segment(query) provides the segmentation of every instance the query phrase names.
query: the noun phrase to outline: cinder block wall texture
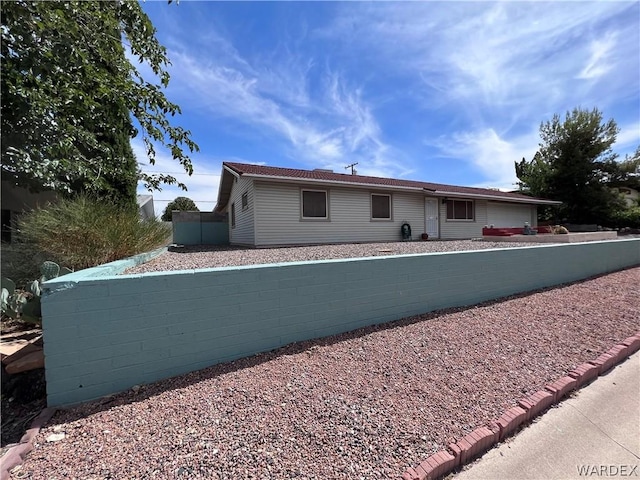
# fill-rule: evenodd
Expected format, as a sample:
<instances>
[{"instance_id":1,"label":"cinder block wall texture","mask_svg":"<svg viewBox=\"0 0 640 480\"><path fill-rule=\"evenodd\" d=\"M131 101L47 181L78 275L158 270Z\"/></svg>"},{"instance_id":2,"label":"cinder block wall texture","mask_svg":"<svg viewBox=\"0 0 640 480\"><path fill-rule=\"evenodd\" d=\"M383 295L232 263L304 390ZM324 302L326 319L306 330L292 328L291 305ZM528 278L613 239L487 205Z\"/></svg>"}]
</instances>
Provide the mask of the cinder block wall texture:
<instances>
[{"instance_id":1,"label":"cinder block wall texture","mask_svg":"<svg viewBox=\"0 0 640 480\"><path fill-rule=\"evenodd\" d=\"M229 243L229 237L228 224L226 218L218 214L212 212L182 211L174 211L172 214L173 242L178 244L187 245L224 245Z\"/></svg>"},{"instance_id":2,"label":"cinder block wall texture","mask_svg":"<svg viewBox=\"0 0 640 480\"><path fill-rule=\"evenodd\" d=\"M112 275L92 277L88 270L47 282L42 305L48 405L53 406L69 405L124 390L134 385L154 381L302 340L316 338L443 308L468 305L517 293L573 281L640 264L640 239L466 252L396 256L156 273L140 275Z\"/></svg>"}]
</instances>

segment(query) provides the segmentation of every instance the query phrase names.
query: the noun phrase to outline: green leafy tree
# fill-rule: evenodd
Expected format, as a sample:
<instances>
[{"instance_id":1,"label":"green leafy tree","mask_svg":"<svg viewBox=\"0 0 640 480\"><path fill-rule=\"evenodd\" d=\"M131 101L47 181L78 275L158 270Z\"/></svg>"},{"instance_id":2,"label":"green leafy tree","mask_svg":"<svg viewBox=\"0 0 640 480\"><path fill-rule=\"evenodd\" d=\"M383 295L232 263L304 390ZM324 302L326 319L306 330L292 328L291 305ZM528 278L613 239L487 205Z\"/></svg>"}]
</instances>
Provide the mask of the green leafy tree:
<instances>
[{"instance_id":1,"label":"green leafy tree","mask_svg":"<svg viewBox=\"0 0 640 480\"><path fill-rule=\"evenodd\" d=\"M515 165L521 191L536 196L562 201L563 205L559 207L555 213L557 219L574 223L595 223L608 224L617 209L622 208L619 196L607 185L611 170L618 165L617 156L611 149L619 130L614 119L604 121L601 113L597 109L589 110L577 108L567 113L563 121L557 113L551 120L540 124L540 134L541 140L538 151L530 163L524 159Z\"/></svg>"},{"instance_id":2,"label":"green leafy tree","mask_svg":"<svg viewBox=\"0 0 640 480\"><path fill-rule=\"evenodd\" d=\"M640 192L640 146L638 146L632 156L627 155L623 161L611 165L608 174L607 184L617 192L623 187L635 189ZM623 227L640 228L640 198L638 198L636 203L629 206L625 200L625 207L617 210L613 216L612 226Z\"/></svg>"},{"instance_id":3,"label":"green leafy tree","mask_svg":"<svg viewBox=\"0 0 640 480\"><path fill-rule=\"evenodd\" d=\"M88 192L135 201L135 188L139 178L148 189L160 189L162 184L177 184L186 191L185 186L170 175L150 175L141 172L131 150L130 139L141 133L149 163L155 164L154 143L166 147L187 173L192 174L192 163L187 153L199 150L188 130L170 124L168 117L180 112L179 106L169 101L161 90L169 84L167 51L155 38L155 28L136 0L50 2L10 1L0 3L2 22L1 38L2 72L1 82L2 106L2 140L1 151L3 179L34 190L49 189L69 193ZM130 48L131 56L147 64L159 80L158 84L148 82L126 57L123 43Z\"/></svg>"},{"instance_id":4,"label":"green leafy tree","mask_svg":"<svg viewBox=\"0 0 640 480\"><path fill-rule=\"evenodd\" d=\"M632 156L626 155L624 160L619 162L615 161L611 162L605 166L606 175L607 175L606 181L608 186L613 187L626 187L640 190L640 146L638 146Z\"/></svg>"},{"instance_id":5,"label":"green leafy tree","mask_svg":"<svg viewBox=\"0 0 640 480\"><path fill-rule=\"evenodd\" d=\"M527 162L525 158L515 164L516 174L520 181L518 183L520 190L535 195L541 195L548 190L548 179L550 175L550 165L542 159L540 152L536 152L531 162Z\"/></svg>"},{"instance_id":6,"label":"green leafy tree","mask_svg":"<svg viewBox=\"0 0 640 480\"><path fill-rule=\"evenodd\" d=\"M161 217L162 221L172 221L172 212L175 211L199 211L199 210L194 201L187 197L180 196L178 197L167 205Z\"/></svg>"}]
</instances>

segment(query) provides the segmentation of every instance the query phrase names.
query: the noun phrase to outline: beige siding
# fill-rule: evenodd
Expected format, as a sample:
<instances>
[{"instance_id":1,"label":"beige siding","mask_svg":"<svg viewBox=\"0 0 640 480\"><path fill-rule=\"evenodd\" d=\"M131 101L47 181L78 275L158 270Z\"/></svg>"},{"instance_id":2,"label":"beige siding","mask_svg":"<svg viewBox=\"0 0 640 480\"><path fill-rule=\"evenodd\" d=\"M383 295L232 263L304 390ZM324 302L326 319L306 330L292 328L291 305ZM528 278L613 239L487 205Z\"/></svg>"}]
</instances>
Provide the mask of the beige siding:
<instances>
[{"instance_id":1,"label":"beige siding","mask_svg":"<svg viewBox=\"0 0 640 480\"><path fill-rule=\"evenodd\" d=\"M301 220L301 185L294 184L263 182L255 181L256 207L256 246L278 245L392 241L401 240L400 227L405 221L411 225L413 239L419 238L424 229L424 194L392 192L392 221L371 221L370 200L371 193L390 193L367 189L332 187L327 187L329 198L329 220ZM316 186L308 186L312 189L321 189Z\"/></svg>"},{"instance_id":2,"label":"beige siding","mask_svg":"<svg viewBox=\"0 0 640 480\"><path fill-rule=\"evenodd\" d=\"M536 205L531 205L531 226L533 227L537 227L538 225L538 206Z\"/></svg>"},{"instance_id":3,"label":"beige siding","mask_svg":"<svg viewBox=\"0 0 640 480\"><path fill-rule=\"evenodd\" d=\"M254 183L252 179L240 177L234 184L232 189L228 207L229 219L229 238L231 244L242 245L254 245L255 241L254 224L255 200L255 194ZM235 214L236 220L235 227L231 227L231 204L235 202ZM245 191L248 195L248 205L243 211L241 199Z\"/></svg>"},{"instance_id":4,"label":"beige siding","mask_svg":"<svg viewBox=\"0 0 640 480\"><path fill-rule=\"evenodd\" d=\"M440 203L440 238L445 239L464 239L482 237L482 229L487 223L487 201L483 200L474 200L475 216L474 221L457 221L447 220L447 211L446 204Z\"/></svg>"},{"instance_id":5,"label":"beige siding","mask_svg":"<svg viewBox=\"0 0 640 480\"><path fill-rule=\"evenodd\" d=\"M522 227L526 221L532 226L537 225L537 210L535 206L500 202L488 202L487 224L492 224L496 227Z\"/></svg>"}]
</instances>

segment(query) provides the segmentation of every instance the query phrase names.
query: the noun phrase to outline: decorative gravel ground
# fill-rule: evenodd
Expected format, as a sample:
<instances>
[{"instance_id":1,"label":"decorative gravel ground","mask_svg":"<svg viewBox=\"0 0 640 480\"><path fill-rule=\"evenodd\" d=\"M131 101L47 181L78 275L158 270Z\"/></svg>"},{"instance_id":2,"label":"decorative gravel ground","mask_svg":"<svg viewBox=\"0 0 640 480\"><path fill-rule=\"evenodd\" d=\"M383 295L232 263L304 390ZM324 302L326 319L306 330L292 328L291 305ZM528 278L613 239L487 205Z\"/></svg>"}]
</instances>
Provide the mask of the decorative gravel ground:
<instances>
[{"instance_id":1,"label":"decorative gravel ground","mask_svg":"<svg viewBox=\"0 0 640 480\"><path fill-rule=\"evenodd\" d=\"M36 446L14 478L52 479L191 478L234 479L351 479L394 478L452 441L495 418L518 400L640 330L640 266L590 280L463 309L453 309L405 319L383 326L371 327L321 340L292 345L277 351L201 370L58 413L36 438ZM54 442L45 441L54 433L65 438Z\"/></svg>"},{"instance_id":2,"label":"decorative gravel ground","mask_svg":"<svg viewBox=\"0 0 640 480\"><path fill-rule=\"evenodd\" d=\"M151 261L128 270L124 273L139 273L159 271L249 265L287 262L394 255L490 249L495 248L515 248L529 246L541 246L537 243L514 243L489 242L478 240L459 240L457 241L433 241L349 244L257 249L217 246L206 246L184 247L163 254Z\"/></svg>"}]
</instances>

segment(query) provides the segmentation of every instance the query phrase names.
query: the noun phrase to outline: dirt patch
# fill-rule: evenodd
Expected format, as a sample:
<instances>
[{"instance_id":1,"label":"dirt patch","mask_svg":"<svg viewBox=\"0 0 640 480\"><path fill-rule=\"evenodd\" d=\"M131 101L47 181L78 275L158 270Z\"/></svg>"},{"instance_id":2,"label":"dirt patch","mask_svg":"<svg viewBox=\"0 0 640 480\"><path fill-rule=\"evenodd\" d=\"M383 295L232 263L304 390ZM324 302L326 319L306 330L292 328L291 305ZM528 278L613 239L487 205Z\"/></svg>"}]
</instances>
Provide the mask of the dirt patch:
<instances>
[{"instance_id":1,"label":"dirt patch","mask_svg":"<svg viewBox=\"0 0 640 480\"><path fill-rule=\"evenodd\" d=\"M33 330L35 328L35 324L22 321L18 319L13 319L9 317L2 316L0 323L0 330L2 334L8 334L20 332Z\"/></svg>"},{"instance_id":2,"label":"dirt patch","mask_svg":"<svg viewBox=\"0 0 640 480\"><path fill-rule=\"evenodd\" d=\"M19 442L21 437L30 426L31 422L41 411L46 405L46 387L44 369L38 369L5 377L4 368L1 401L2 416L1 421L1 446Z\"/></svg>"},{"instance_id":3,"label":"dirt patch","mask_svg":"<svg viewBox=\"0 0 640 480\"><path fill-rule=\"evenodd\" d=\"M46 405L46 386L44 369L42 368L12 375L7 374L2 364L1 375L1 436L1 447L18 442L32 421ZM8 334L34 330L34 324L21 321L2 316L0 324L2 334ZM4 454L4 447L1 453Z\"/></svg>"}]
</instances>

